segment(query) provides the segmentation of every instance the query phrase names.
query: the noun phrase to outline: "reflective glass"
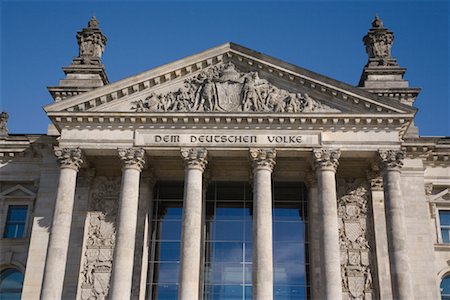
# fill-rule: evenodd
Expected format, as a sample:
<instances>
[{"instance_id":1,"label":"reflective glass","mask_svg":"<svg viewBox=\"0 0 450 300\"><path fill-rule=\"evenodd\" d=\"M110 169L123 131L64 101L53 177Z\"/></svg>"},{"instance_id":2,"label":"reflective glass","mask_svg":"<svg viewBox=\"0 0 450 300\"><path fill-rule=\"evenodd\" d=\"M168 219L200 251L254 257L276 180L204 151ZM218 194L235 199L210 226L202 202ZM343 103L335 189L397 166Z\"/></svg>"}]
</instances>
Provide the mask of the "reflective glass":
<instances>
[{"instance_id":1,"label":"reflective glass","mask_svg":"<svg viewBox=\"0 0 450 300\"><path fill-rule=\"evenodd\" d=\"M178 295L178 285L172 284L161 284L157 285L152 285L153 295L154 295L152 299L157 300L170 300L177 299Z\"/></svg>"},{"instance_id":2,"label":"reflective glass","mask_svg":"<svg viewBox=\"0 0 450 300\"><path fill-rule=\"evenodd\" d=\"M447 275L447 276L443 278L440 285L441 293L442 300L450 300L450 275Z\"/></svg>"},{"instance_id":3,"label":"reflective glass","mask_svg":"<svg viewBox=\"0 0 450 300\"><path fill-rule=\"evenodd\" d=\"M161 240L162 239L167 240L180 240L181 238L181 230L182 222L177 220L162 220L160 221L155 222L154 226L159 227Z\"/></svg>"},{"instance_id":4,"label":"reflective glass","mask_svg":"<svg viewBox=\"0 0 450 300\"><path fill-rule=\"evenodd\" d=\"M156 242L154 246L159 247L159 261L165 262L174 261L178 261L179 263L180 257L180 242Z\"/></svg>"},{"instance_id":5,"label":"reflective glass","mask_svg":"<svg viewBox=\"0 0 450 300\"><path fill-rule=\"evenodd\" d=\"M0 274L0 299L9 300L21 300L21 295L23 283L23 273L15 269L10 268L3 270Z\"/></svg>"},{"instance_id":6,"label":"reflective glass","mask_svg":"<svg viewBox=\"0 0 450 300\"><path fill-rule=\"evenodd\" d=\"M448 211L444 210L440 210L439 213L440 219L440 223L442 227L442 225L446 225L450 226L450 210Z\"/></svg>"},{"instance_id":7,"label":"reflective glass","mask_svg":"<svg viewBox=\"0 0 450 300\"><path fill-rule=\"evenodd\" d=\"M4 233L4 238L23 238L25 229L25 226L27 218L28 206L24 205L12 205L8 207L8 211L6 221Z\"/></svg>"},{"instance_id":8,"label":"reflective glass","mask_svg":"<svg viewBox=\"0 0 450 300\"><path fill-rule=\"evenodd\" d=\"M216 242L214 243L209 243L206 245L211 245L212 249L212 255L211 262L233 262L238 263L242 262L243 256L243 246L242 242Z\"/></svg>"}]
</instances>

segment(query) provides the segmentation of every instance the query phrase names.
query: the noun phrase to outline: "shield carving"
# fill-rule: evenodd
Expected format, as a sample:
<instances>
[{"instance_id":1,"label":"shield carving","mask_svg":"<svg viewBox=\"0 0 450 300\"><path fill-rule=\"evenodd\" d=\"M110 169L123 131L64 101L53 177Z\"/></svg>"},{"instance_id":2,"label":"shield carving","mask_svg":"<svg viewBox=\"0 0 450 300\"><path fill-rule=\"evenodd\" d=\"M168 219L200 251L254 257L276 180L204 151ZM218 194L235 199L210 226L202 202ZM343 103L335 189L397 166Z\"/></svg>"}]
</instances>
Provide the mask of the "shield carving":
<instances>
[{"instance_id":1,"label":"shield carving","mask_svg":"<svg viewBox=\"0 0 450 300\"><path fill-rule=\"evenodd\" d=\"M234 112L236 111L240 111L241 104L241 100L242 84L237 82L225 81L227 82L220 82L216 83L217 94L217 98L219 110L226 111Z\"/></svg>"},{"instance_id":2,"label":"shield carving","mask_svg":"<svg viewBox=\"0 0 450 300\"><path fill-rule=\"evenodd\" d=\"M349 276L348 279L348 287L351 294L354 298L356 298L360 299L360 297L362 297L364 293L364 277L362 276Z\"/></svg>"},{"instance_id":3,"label":"shield carving","mask_svg":"<svg viewBox=\"0 0 450 300\"><path fill-rule=\"evenodd\" d=\"M360 252L357 250L355 251L349 250L348 253L349 264L355 266L359 265L361 260Z\"/></svg>"},{"instance_id":4,"label":"shield carving","mask_svg":"<svg viewBox=\"0 0 450 300\"><path fill-rule=\"evenodd\" d=\"M344 228L346 236L351 242L355 242L362 232L361 225L359 221L346 221L345 219L344 224Z\"/></svg>"},{"instance_id":5,"label":"shield carving","mask_svg":"<svg viewBox=\"0 0 450 300\"><path fill-rule=\"evenodd\" d=\"M109 289L110 273L95 273L94 276L94 288L96 292L97 293L101 295L106 296L108 293Z\"/></svg>"}]
</instances>

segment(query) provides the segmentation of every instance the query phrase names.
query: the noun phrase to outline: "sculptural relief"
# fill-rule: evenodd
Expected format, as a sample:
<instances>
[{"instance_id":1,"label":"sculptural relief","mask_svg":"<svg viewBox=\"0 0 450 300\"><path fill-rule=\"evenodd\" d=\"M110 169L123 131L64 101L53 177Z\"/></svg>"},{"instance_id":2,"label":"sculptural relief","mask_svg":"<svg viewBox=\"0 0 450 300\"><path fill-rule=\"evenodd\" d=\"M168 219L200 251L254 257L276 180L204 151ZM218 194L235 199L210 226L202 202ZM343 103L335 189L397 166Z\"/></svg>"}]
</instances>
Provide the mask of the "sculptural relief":
<instances>
[{"instance_id":1,"label":"sculptural relief","mask_svg":"<svg viewBox=\"0 0 450 300\"><path fill-rule=\"evenodd\" d=\"M153 93L144 99L132 102L132 110L138 112L264 112L287 113L310 112L335 112L339 111L318 102L306 93L294 93L276 87L267 80L260 77L258 72L243 73L237 70L234 64L228 63L212 67L191 78L186 79L178 90L162 94Z\"/></svg>"},{"instance_id":2,"label":"sculptural relief","mask_svg":"<svg viewBox=\"0 0 450 300\"><path fill-rule=\"evenodd\" d=\"M112 269L113 254L115 243L115 223L117 212L117 206L120 190L120 178L95 177L90 198L90 210L87 217L87 229L85 247L83 257L83 265L80 276L81 288L81 300L102 299L106 299L109 291L109 285Z\"/></svg>"},{"instance_id":3,"label":"sculptural relief","mask_svg":"<svg viewBox=\"0 0 450 300\"><path fill-rule=\"evenodd\" d=\"M362 300L371 299L374 293L373 288L373 280L371 270L371 249L369 241L370 239L367 226L368 210L368 189L365 182L361 180L347 181L341 180L338 185L338 206L339 228L339 235L341 255L341 273L342 279L343 299Z\"/></svg>"}]
</instances>

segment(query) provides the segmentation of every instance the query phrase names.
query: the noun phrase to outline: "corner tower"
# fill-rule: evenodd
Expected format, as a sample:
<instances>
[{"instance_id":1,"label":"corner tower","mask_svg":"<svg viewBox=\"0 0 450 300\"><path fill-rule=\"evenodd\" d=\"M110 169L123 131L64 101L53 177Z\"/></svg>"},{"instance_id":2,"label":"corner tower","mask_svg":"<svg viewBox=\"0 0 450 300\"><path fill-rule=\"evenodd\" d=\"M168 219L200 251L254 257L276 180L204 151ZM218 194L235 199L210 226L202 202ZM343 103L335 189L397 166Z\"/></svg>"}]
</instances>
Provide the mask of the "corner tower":
<instances>
[{"instance_id":1,"label":"corner tower","mask_svg":"<svg viewBox=\"0 0 450 300\"><path fill-rule=\"evenodd\" d=\"M94 89L108 84L109 83L104 66L101 61L102 54L106 45L107 39L100 29L98 20L93 16L86 27L77 33L77 40L79 48L79 52L78 56L74 58L70 66L62 68L66 77L59 82L59 86L53 86L47 88L55 101L60 101L65 99Z\"/></svg>"},{"instance_id":2,"label":"corner tower","mask_svg":"<svg viewBox=\"0 0 450 300\"><path fill-rule=\"evenodd\" d=\"M368 55L368 61L363 70L359 83L359 87L378 95L392 98L404 104L412 106L421 89L409 87L408 80L402 79L407 69L400 67L396 59L392 57L391 52L392 45L394 40L394 36L393 32L383 26L382 20L376 15L367 34L362 38Z\"/></svg>"}]
</instances>

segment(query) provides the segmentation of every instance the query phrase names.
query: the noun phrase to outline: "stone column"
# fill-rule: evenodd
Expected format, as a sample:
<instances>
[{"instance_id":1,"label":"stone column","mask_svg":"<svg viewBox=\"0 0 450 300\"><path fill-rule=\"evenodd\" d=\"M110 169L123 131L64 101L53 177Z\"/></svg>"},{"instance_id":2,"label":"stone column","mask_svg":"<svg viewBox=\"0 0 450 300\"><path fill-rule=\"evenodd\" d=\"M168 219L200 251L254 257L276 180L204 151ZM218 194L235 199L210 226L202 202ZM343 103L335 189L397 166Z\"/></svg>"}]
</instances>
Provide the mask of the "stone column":
<instances>
[{"instance_id":1,"label":"stone column","mask_svg":"<svg viewBox=\"0 0 450 300\"><path fill-rule=\"evenodd\" d=\"M130 299L131 295L133 268L137 221L139 192L140 174L145 163L145 151L141 148L129 148L127 149L119 149L118 153L123 165L122 170L122 178L119 202L118 222L113 262L113 270L111 282L111 300Z\"/></svg>"},{"instance_id":2,"label":"stone column","mask_svg":"<svg viewBox=\"0 0 450 300\"><path fill-rule=\"evenodd\" d=\"M182 149L181 154L185 164L185 172L184 195L182 228L181 251L180 281L179 292L179 299L184 300L199 299L200 282L201 256L202 247L201 243L202 237L202 206L203 201L202 180L203 173L207 164L207 150L191 148L192 149Z\"/></svg>"},{"instance_id":3,"label":"stone column","mask_svg":"<svg viewBox=\"0 0 450 300\"><path fill-rule=\"evenodd\" d=\"M320 249L322 248L319 237L322 235L322 225L320 219L322 215L319 209L319 205L317 181L317 177L312 171L307 175L308 193L308 211L309 233L310 238L309 245L310 269L310 278L312 299L322 299L321 287L322 288L320 276L321 266Z\"/></svg>"},{"instance_id":4,"label":"stone column","mask_svg":"<svg viewBox=\"0 0 450 300\"><path fill-rule=\"evenodd\" d=\"M41 298L46 300L62 298L62 294L66 265L73 209L77 174L80 167L83 162L83 158L82 151L78 148L73 149L69 148L57 148L55 150L55 154L60 165L60 173L56 199L55 209L48 248Z\"/></svg>"},{"instance_id":5,"label":"stone column","mask_svg":"<svg viewBox=\"0 0 450 300\"><path fill-rule=\"evenodd\" d=\"M252 160L253 170L253 266L252 272L253 294L253 299L262 300L269 300L273 299L273 255L272 222L272 184L271 175L275 164L276 152L274 149L250 149L250 156Z\"/></svg>"},{"instance_id":6,"label":"stone column","mask_svg":"<svg viewBox=\"0 0 450 300\"><path fill-rule=\"evenodd\" d=\"M340 262L340 252L338 224L336 188L335 174L338 166L338 161L340 154L340 150L332 150L318 149L313 151L314 157L314 163L317 177L318 187L319 210L322 214L322 218L321 222L323 230L320 243L322 245L320 253L322 268L321 276L322 292L323 299L329 299L338 300L342 299L342 284Z\"/></svg>"},{"instance_id":7,"label":"stone column","mask_svg":"<svg viewBox=\"0 0 450 300\"><path fill-rule=\"evenodd\" d=\"M393 291L393 298L401 300L412 299L414 294L411 280L406 238L407 234L404 217L404 203L401 191L400 180L400 170L403 165L404 152L395 150L379 150L380 165L383 171L384 192L387 230L392 289Z\"/></svg>"}]
</instances>

